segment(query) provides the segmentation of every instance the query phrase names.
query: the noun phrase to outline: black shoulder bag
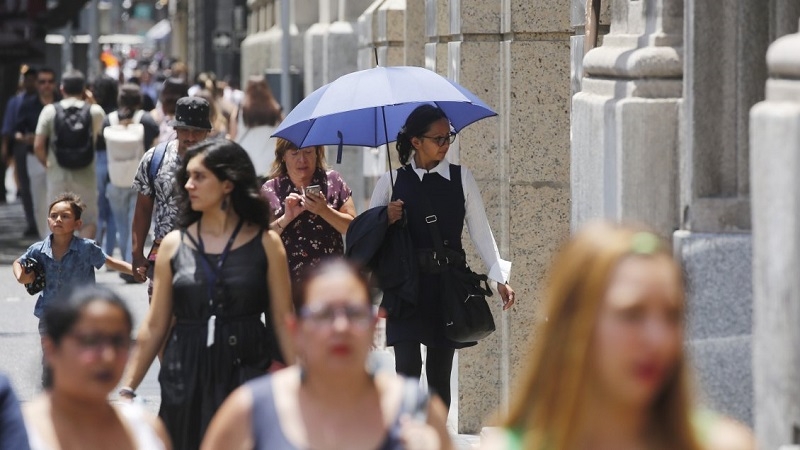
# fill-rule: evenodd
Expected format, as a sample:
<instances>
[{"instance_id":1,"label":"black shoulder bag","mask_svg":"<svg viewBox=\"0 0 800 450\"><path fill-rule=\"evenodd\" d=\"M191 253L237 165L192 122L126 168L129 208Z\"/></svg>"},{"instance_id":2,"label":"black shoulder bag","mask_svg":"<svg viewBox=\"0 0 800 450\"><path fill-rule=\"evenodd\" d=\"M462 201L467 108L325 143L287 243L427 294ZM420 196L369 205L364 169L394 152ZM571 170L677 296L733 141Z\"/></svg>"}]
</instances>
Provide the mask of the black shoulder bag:
<instances>
[{"instance_id":1,"label":"black shoulder bag","mask_svg":"<svg viewBox=\"0 0 800 450\"><path fill-rule=\"evenodd\" d=\"M441 267L443 312L444 322L444 335L450 340L461 343L475 342L486 337L495 331L495 325L491 311L486 301L486 297L493 295L488 283L487 275L476 273L470 269L463 258L452 258L453 250L444 247L439 228L430 200L420 189L420 183L415 183L417 194L425 211L425 220L428 225L434 247L433 260Z\"/></svg>"}]
</instances>

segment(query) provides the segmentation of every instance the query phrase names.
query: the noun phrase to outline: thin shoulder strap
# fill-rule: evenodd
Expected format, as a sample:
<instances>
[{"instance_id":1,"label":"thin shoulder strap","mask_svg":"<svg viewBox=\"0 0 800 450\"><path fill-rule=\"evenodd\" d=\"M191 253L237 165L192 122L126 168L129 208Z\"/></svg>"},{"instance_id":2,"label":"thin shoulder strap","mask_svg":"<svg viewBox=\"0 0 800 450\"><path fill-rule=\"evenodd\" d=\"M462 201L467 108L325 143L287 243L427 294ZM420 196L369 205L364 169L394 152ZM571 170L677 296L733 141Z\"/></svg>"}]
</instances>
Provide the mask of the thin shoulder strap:
<instances>
[{"instance_id":1,"label":"thin shoulder strap","mask_svg":"<svg viewBox=\"0 0 800 450\"><path fill-rule=\"evenodd\" d=\"M167 147L170 141L160 143L155 149L148 169L148 176L151 190L154 190L155 180L156 177L165 157Z\"/></svg>"},{"instance_id":2,"label":"thin shoulder strap","mask_svg":"<svg viewBox=\"0 0 800 450\"><path fill-rule=\"evenodd\" d=\"M133 119L132 123L134 124L138 124L140 123L143 116L144 116L145 112L143 109L138 109L140 110L137 110L133 117Z\"/></svg>"}]
</instances>

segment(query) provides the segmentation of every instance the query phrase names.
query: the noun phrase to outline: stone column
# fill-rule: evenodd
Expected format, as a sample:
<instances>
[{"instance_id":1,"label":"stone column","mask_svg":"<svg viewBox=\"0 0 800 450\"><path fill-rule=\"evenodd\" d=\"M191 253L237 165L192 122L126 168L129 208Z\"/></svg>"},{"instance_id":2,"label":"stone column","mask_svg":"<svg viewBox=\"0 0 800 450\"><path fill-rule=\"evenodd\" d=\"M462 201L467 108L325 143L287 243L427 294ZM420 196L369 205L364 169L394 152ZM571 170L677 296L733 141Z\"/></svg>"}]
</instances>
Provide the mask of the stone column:
<instances>
[{"instance_id":1,"label":"stone column","mask_svg":"<svg viewBox=\"0 0 800 450\"><path fill-rule=\"evenodd\" d=\"M171 47L171 56L177 58L185 63L188 55L188 31L187 27L188 13L188 0L181 0L168 3L168 9L172 30L170 39ZM115 21L118 21L118 2L112 2L112 16Z\"/></svg>"},{"instance_id":2,"label":"stone column","mask_svg":"<svg viewBox=\"0 0 800 450\"><path fill-rule=\"evenodd\" d=\"M425 2L417 0L415 1L406 1L405 18L404 47L404 52L405 58L404 65L423 67L425 66L425 59L424 48L426 40L425 29Z\"/></svg>"},{"instance_id":3,"label":"stone column","mask_svg":"<svg viewBox=\"0 0 800 450\"><path fill-rule=\"evenodd\" d=\"M800 223L800 151L800 37L800 33L780 38L770 46L767 56L769 78L766 84L766 99L754 106L750 112L750 162L752 190L753 262L753 366L755 403L754 422L759 447L765 449L799 443L800 425L800 328L797 321L800 316Z\"/></svg>"},{"instance_id":4,"label":"stone column","mask_svg":"<svg viewBox=\"0 0 800 450\"><path fill-rule=\"evenodd\" d=\"M688 289L688 317L687 340L699 381L699 387L707 406L752 425L753 397L753 374L750 362L752 345L752 250L751 227L748 111L763 95L762 87L766 79L765 53L770 39L770 6L759 0L737 0L723 6L712 0L686 0L684 101L682 108L680 166L680 230L675 233L675 248L686 269Z\"/></svg>"},{"instance_id":5,"label":"stone column","mask_svg":"<svg viewBox=\"0 0 800 450\"><path fill-rule=\"evenodd\" d=\"M241 42L242 62L242 78L245 79L248 75L263 74L267 70L279 70L281 66L281 42L283 34L278 18L280 17L280 0L266 0L267 15L268 29L248 36ZM303 37L306 30L318 21L319 0L295 0L290 3L291 7L291 23L289 31L291 38L291 67L303 74L305 61L304 56L304 42ZM274 92L277 86L272 86Z\"/></svg>"},{"instance_id":6,"label":"stone column","mask_svg":"<svg viewBox=\"0 0 800 450\"><path fill-rule=\"evenodd\" d=\"M572 118L572 224L575 229L593 218L634 220L649 223L664 236L669 236L678 225L677 180L678 119L682 88L682 0L614 0L610 33L604 37L603 44L587 53L583 61L584 76L581 92L574 96Z\"/></svg>"},{"instance_id":7,"label":"stone column","mask_svg":"<svg viewBox=\"0 0 800 450\"><path fill-rule=\"evenodd\" d=\"M581 84L583 77L583 59L586 52L584 46L585 42L586 0L571 0L570 18L574 33L570 40L571 60L571 69L570 73L571 85L571 92L573 96L581 90ZM599 18L598 37L598 41L597 46L602 45L604 35L608 33L611 20L611 5L612 1L601 1L601 13Z\"/></svg>"},{"instance_id":8,"label":"stone column","mask_svg":"<svg viewBox=\"0 0 800 450\"><path fill-rule=\"evenodd\" d=\"M306 96L325 83L325 70L323 62L324 55L323 40L330 26L331 16L332 0L319 0L319 21L310 26L304 36L304 66L306 69L304 73L304 90Z\"/></svg>"},{"instance_id":9,"label":"stone column","mask_svg":"<svg viewBox=\"0 0 800 450\"><path fill-rule=\"evenodd\" d=\"M323 36L322 41L323 48L322 55L322 78L323 84L332 82L341 76L358 70L358 46L357 21L359 13L369 6L370 0L339 0L333 3L338 6L331 11L332 22ZM372 189L371 185L367 185L363 170L363 158L366 153L371 153L370 149L359 147L347 146L343 148L342 164L335 164L337 150L336 146L328 146L328 160L332 167L340 172L352 190L355 207L358 212L362 212L367 208Z\"/></svg>"},{"instance_id":10,"label":"stone column","mask_svg":"<svg viewBox=\"0 0 800 450\"><path fill-rule=\"evenodd\" d=\"M463 130L448 154L448 159L471 169L480 187L490 223L502 256L513 261L511 281L521 301L509 313L501 312L497 294L490 301L499 331L474 347L458 351L458 432L478 433L490 414L507 404L512 382L526 361L543 274L554 252L569 232L569 40L570 34L569 5L562 2L539 3L522 0L491 2L480 0L427 0L427 25L426 66L458 82L475 93L499 113L499 117L482 120ZM481 269L482 265L466 236L464 240L472 265Z\"/></svg>"}]
</instances>

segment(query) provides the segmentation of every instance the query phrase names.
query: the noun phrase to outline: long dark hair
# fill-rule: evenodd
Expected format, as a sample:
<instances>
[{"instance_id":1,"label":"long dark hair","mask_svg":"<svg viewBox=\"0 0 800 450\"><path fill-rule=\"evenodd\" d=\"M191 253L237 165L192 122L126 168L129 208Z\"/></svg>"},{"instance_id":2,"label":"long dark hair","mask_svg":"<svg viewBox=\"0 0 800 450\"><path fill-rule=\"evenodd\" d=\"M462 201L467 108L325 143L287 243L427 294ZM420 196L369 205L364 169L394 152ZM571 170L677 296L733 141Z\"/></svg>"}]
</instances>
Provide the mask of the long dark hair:
<instances>
[{"instance_id":1,"label":"long dark hair","mask_svg":"<svg viewBox=\"0 0 800 450\"><path fill-rule=\"evenodd\" d=\"M106 114L117 110L118 106L118 82L114 79L106 75L102 75L95 80L92 89L97 104L101 106Z\"/></svg>"},{"instance_id":2,"label":"long dark hair","mask_svg":"<svg viewBox=\"0 0 800 450\"><path fill-rule=\"evenodd\" d=\"M221 181L229 181L233 183L234 187L230 195L231 204L237 215L246 221L267 229L271 220L271 215L269 206L265 199L259 194L259 187L254 167L246 151L235 142L225 139L209 139L189 148L183 158L183 163L176 175L179 211L178 224L182 227L186 227L200 219L203 213L192 210L185 184L188 179L187 167L190 160L199 155L204 156L203 165Z\"/></svg>"},{"instance_id":3,"label":"long dark hair","mask_svg":"<svg viewBox=\"0 0 800 450\"><path fill-rule=\"evenodd\" d=\"M261 75L252 76L248 79L241 108L243 123L250 128L257 126L266 125L275 126L281 119L281 107L273 95L269 85L265 77Z\"/></svg>"},{"instance_id":4,"label":"long dark hair","mask_svg":"<svg viewBox=\"0 0 800 450\"><path fill-rule=\"evenodd\" d=\"M119 120L124 120L132 118L137 110L141 109L142 103L142 96L140 87L138 85L131 83L127 83L120 86L117 100L118 106L118 114Z\"/></svg>"},{"instance_id":5,"label":"long dark hair","mask_svg":"<svg viewBox=\"0 0 800 450\"><path fill-rule=\"evenodd\" d=\"M396 147L401 164L404 165L408 164L413 147L411 139L415 137L420 137L428 132L431 124L443 118L448 118L443 110L436 106L428 104L424 104L413 110L408 116L404 125L398 133L396 143Z\"/></svg>"},{"instance_id":6,"label":"long dark hair","mask_svg":"<svg viewBox=\"0 0 800 450\"><path fill-rule=\"evenodd\" d=\"M45 312L42 320L44 328L44 335L50 339L55 346L59 346L64 337L70 333L80 318L84 308L89 304L95 301L99 301L107 303L118 308L123 312L129 334L133 327L133 320L132 315L124 301L116 292L109 288L97 285L78 287L69 292L64 299L60 299L52 303ZM43 384L46 389L52 387L52 370L47 364L44 368Z\"/></svg>"}]
</instances>

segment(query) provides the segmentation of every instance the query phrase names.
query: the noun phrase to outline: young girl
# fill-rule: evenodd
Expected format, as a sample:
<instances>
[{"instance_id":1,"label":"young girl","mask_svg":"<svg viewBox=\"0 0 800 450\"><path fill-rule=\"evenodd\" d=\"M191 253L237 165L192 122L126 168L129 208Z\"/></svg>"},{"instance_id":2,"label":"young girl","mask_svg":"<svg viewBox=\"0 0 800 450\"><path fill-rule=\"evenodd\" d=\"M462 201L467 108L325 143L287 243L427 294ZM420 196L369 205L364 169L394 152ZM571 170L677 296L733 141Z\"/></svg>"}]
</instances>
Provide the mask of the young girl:
<instances>
[{"instance_id":1,"label":"young girl","mask_svg":"<svg viewBox=\"0 0 800 450\"><path fill-rule=\"evenodd\" d=\"M36 273L23 267L23 262L34 259L44 273L44 288L35 305L34 315L40 319L39 330L41 335L43 331L42 317L47 308L60 298L66 295L75 287L95 284L95 270L105 265L112 269L132 275L131 264L107 255L91 240L74 236L75 231L80 229L82 224L81 217L84 207L79 197L73 193L62 193L49 205L48 227L52 233L42 241L32 244L24 254L13 263L13 273L20 284L28 284L35 281Z\"/></svg>"}]
</instances>

